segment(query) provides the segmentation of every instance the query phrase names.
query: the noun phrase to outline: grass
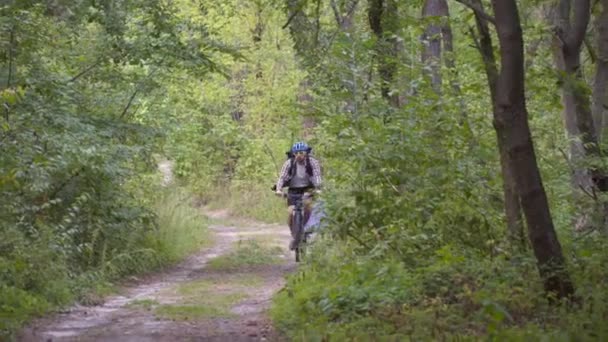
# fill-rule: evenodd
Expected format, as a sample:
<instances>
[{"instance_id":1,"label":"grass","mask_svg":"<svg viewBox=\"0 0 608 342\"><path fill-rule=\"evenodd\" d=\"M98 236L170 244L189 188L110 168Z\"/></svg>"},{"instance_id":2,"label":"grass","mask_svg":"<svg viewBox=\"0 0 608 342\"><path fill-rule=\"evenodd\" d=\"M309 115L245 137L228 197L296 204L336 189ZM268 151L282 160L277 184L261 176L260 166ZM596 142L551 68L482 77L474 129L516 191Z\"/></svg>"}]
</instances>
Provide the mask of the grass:
<instances>
[{"instance_id":1,"label":"grass","mask_svg":"<svg viewBox=\"0 0 608 342\"><path fill-rule=\"evenodd\" d=\"M269 265L281 263L284 252L282 248L277 246L269 246L262 244L254 239L248 239L246 240L239 240L237 247L227 254L211 260L208 264L208 269L215 270L233 270L246 267L265 265Z\"/></svg>"},{"instance_id":2,"label":"grass","mask_svg":"<svg viewBox=\"0 0 608 342\"><path fill-rule=\"evenodd\" d=\"M248 297L247 290L254 286L259 286L263 284L263 279L258 276L251 274L240 274L236 275L224 275L221 277L193 281L181 284L172 290L181 297L177 304L163 305L156 307L155 314L159 317L174 320L195 320L209 318L222 318L235 316L229 311L235 304Z\"/></svg>"},{"instance_id":3,"label":"grass","mask_svg":"<svg viewBox=\"0 0 608 342\"><path fill-rule=\"evenodd\" d=\"M227 315L226 311L216 307L193 305L163 305L156 309L155 314L160 317L175 320L195 320L210 317L223 317Z\"/></svg>"},{"instance_id":4,"label":"grass","mask_svg":"<svg viewBox=\"0 0 608 342\"><path fill-rule=\"evenodd\" d=\"M153 248L161 254L161 257L170 262L175 262L198 250L202 247L211 245L213 241L207 228L208 224L207 218L197 209L187 204L192 202L192 198L183 191L176 189L168 192L157 204L156 207L159 229L150 237Z\"/></svg>"},{"instance_id":5,"label":"grass","mask_svg":"<svg viewBox=\"0 0 608 342\"><path fill-rule=\"evenodd\" d=\"M224 275L220 278L203 279L185 283L178 286L177 293L186 297L195 298L209 295L209 292L214 289L222 291L232 288L243 288L261 286L264 280L259 276L252 274L238 274L236 275Z\"/></svg>"},{"instance_id":6,"label":"grass","mask_svg":"<svg viewBox=\"0 0 608 342\"><path fill-rule=\"evenodd\" d=\"M155 300L151 299L144 299L140 300L136 300L129 302L126 306L126 307L133 308L142 308L146 310L150 310L154 307L159 305L159 302Z\"/></svg>"},{"instance_id":7,"label":"grass","mask_svg":"<svg viewBox=\"0 0 608 342\"><path fill-rule=\"evenodd\" d=\"M279 247L277 248L287 247L287 243L285 239L279 236L277 232L274 234L258 234L250 236L249 238L270 248L274 248ZM289 229L286 225L284 229L286 233Z\"/></svg>"},{"instance_id":8,"label":"grass","mask_svg":"<svg viewBox=\"0 0 608 342\"><path fill-rule=\"evenodd\" d=\"M244 218L240 218L232 216L227 216L229 217L213 218L209 218L210 225L211 224L220 226L231 227L248 228L251 226L249 221L248 220Z\"/></svg>"},{"instance_id":9,"label":"grass","mask_svg":"<svg viewBox=\"0 0 608 342\"><path fill-rule=\"evenodd\" d=\"M275 326L294 340L328 340L333 341L402 340L425 341L429 340L464 341L608 341L608 301L605 242L598 247L590 245L585 261L581 258L575 261L584 267L571 268L571 275L577 285L580 302L575 305L550 305L544 296L542 285L532 256L519 256L519 260L498 257L493 259L476 257L460 258L457 249L444 251L423 267L413 268L405 267L400 259L380 258L357 255L347 246L340 247L327 240L328 245L317 245L312 258L300 266L299 272L289 278L285 289L274 297L271 313Z\"/></svg>"},{"instance_id":10,"label":"grass","mask_svg":"<svg viewBox=\"0 0 608 342\"><path fill-rule=\"evenodd\" d=\"M156 308L155 313L158 317L174 320L186 320L184 321L196 320L208 318L227 318L235 316L230 312L230 308L235 304L247 297L245 293L232 293L228 294L208 296L204 303L196 304L180 304L162 305Z\"/></svg>"},{"instance_id":11,"label":"grass","mask_svg":"<svg viewBox=\"0 0 608 342\"><path fill-rule=\"evenodd\" d=\"M106 296L116 293L118 289L115 285L107 281L101 281L101 280L92 284L85 285L85 287L79 290L80 294L78 298L78 302L86 306L90 306L99 305L103 303Z\"/></svg>"},{"instance_id":12,"label":"grass","mask_svg":"<svg viewBox=\"0 0 608 342\"><path fill-rule=\"evenodd\" d=\"M254 219L266 223L281 223L286 222L287 212L285 201L276 197L274 193L267 187L257 185L255 186L248 186L247 188L235 187L231 188L231 193L225 195L223 191L216 192L220 194L208 199L207 207L211 210L228 208L232 214L237 217Z\"/></svg>"},{"instance_id":13,"label":"grass","mask_svg":"<svg viewBox=\"0 0 608 342\"><path fill-rule=\"evenodd\" d=\"M278 223L286 221L287 211L285 201L276 197L270 190L264 190L254 189L250 191L237 191L235 195L230 198L228 204L234 214L238 216L252 218L267 223Z\"/></svg>"},{"instance_id":14,"label":"grass","mask_svg":"<svg viewBox=\"0 0 608 342\"><path fill-rule=\"evenodd\" d=\"M198 209L192 208L190 198L183 189L172 188L147 200L155 214L156 220L140 230L125 233L131 242L127 247L115 252L112 258L104 261L102 266L93 267L83 264L76 264L54 249L56 240L51 229L40 229L39 238L32 241L11 231L0 234L0 240L12 245L17 253L10 255L0 255L0 268L5 278L0 277L0 340L10 340L15 338L15 333L34 317L41 316L59 308L68 306L77 301L86 305L93 305L101 303L104 297L116 291L113 283L138 273L148 272L178 262L191 253L212 242L207 226L208 222ZM152 307L153 303L136 303L132 304ZM69 276L70 270L77 270Z\"/></svg>"}]
</instances>

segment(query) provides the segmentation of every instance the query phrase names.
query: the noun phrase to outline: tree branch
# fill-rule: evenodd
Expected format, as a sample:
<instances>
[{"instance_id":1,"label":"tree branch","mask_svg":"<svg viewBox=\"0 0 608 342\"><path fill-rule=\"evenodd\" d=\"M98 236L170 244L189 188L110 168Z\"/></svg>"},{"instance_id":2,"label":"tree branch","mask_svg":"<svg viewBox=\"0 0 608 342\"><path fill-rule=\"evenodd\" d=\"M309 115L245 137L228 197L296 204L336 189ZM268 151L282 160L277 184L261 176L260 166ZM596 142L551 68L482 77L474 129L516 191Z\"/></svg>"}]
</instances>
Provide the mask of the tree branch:
<instances>
[{"instance_id":1,"label":"tree branch","mask_svg":"<svg viewBox=\"0 0 608 342\"><path fill-rule=\"evenodd\" d=\"M286 29L290 24L294 18L295 18L298 13L300 13L300 8L294 10L294 11L289 17L287 21L282 27L282 29Z\"/></svg>"},{"instance_id":2,"label":"tree branch","mask_svg":"<svg viewBox=\"0 0 608 342\"><path fill-rule=\"evenodd\" d=\"M80 176L81 173L85 170L85 166L82 166L68 178L56 187L48 197L50 199L55 199L55 198L59 193L61 191L68 185L71 181Z\"/></svg>"},{"instance_id":3,"label":"tree branch","mask_svg":"<svg viewBox=\"0 0 608 342\"><path fill-rule=\"evenodd\" d=\"M316 19L315 17L316 21L315 26L316 26L315 31L315 45L318 45L319 43L319 36L321 27L320 20L320 14L321 0L316 0L316 14L315 12Z\"/></svg>"},{"instance_id":4,"label":"tree branch","mask_svg":"<svg viewBox=\"0 0 608 342\"><path fill-rule=\"evenodd\" d=\"M468 0L455 0L458 2L464 5L474 11L478 16L484 20L496 25L496 21L494 17L490 16L482 7L477 5L478 4L473 3Z\"/></svg>"},{"instance_id":5,"label":"tree branch","mask_svg":"<svg viewBox=\"0 0 608 342\"><path fill-rule=\"evenodd\" d=\"M291 23L297 16L298 14L302 14L304 19L309 25L310 23L306 15L302 10L306 5L306 0L288 0L286 1L287 5L287 9L291 11L292 10L293 10L293 14L292 12L289 17L287 22L282 26L282 30L288 27Z\"/></svg>"},{"instance_id":6,"label":"tree branch","mask_svg":"<svg viewBox=\"0 0 608 342\"><path fill-rule=\"evenodd\" d=\"M330 5L332 9L336 22L339 27L342 27L344 20L352 15L356 9L359 0L351 0L347 5L345 16L341 14L337 4L336 4L335 0L330 0Z\"/></svg>"},{"instance_id":7,"label":"tree branch","mask_svg":"<svg viewBox=\"0 0 608 342\"><path fill-rule=\"evenodd\" d=\"M135 98L141 89L142 86L144 81L151 78L156 72L160 70L160 66L159 66L154 70L146 77L138 83L135 90L131 96L127 104L123 110L119 118L122 119L124 118L132 104Z\"/></svg>"},{"instance_id":8,"label":"tree branch","mask_svg":"<svg viewBox=\"0 0 608 342\"><path fill-rule=\"evenodd\" d=\"M349 16L353 14L356 9L356 8L358 4L359 0L352 0L350 3L350 8L347 8L347 16Z\"/></svg>"},{"instance_id":9,"label":"tree branch","mask_svg":"<svg viewBox=\"0 0 608 342\"><path fill-rule=\"evenodd\" d=\"M70 79L67 83L71 83L75 81L79 78L87 73L91 70L98 66L103 62L104 58L99 58L95 63L90 66L86 68Z\"/></svg>"},{"instance_id":10,"label":"tree branch","mask_svg":"<svg viewBox=\"0 0 608 342\"><path fill-rule=\"evenodd\" d=\"M11 29L10 34L9 55L8 74L6 88L10 88L11 87L12 77L13 66L14 52L15 32L15 28L14 25Z\"/></svg>"},{"instance_id":11,"label":"tree branch","mask_svg":"<svg viewBox=\"0 0 608 342\"><path fill-rule=\"evenodd\" d=\"M123 110L120 116L120 119L123 119L126 114L131 106L134 100L140 89L140 87L138 86L133 93L130 98L127 104Z\"/></svg>"},{"instance_id":12,"label":"tree branch","mask_svg":"<svg viewBox=\"0 0 608 342\"><path fill-rule=\"evenodd\" d=\"M473 39L474 44L473 48L474 47L482 54L483 52L481 46L479 42L479 39L473 27L474 26L469 26L469 34L470 34L472 39Z\"/></svg>"},{"instance_id":13,"label":"tree branch","mask_svg":"<svg viewBox=\"0 0 608 342\"><path fill-rule=\"evenodd\" d=\"M495 105L497 92L498 70L494 53L494 49L488 24L488 21L483 19L476 11L475 14L476 24L479 35L478 47L480 50L482 56L490 90L493 105ZM483 5L481 0L472 0L475 1L474 5L483 11Z\"/></svg>"},{"instance_id":14,"label":"tree branch","mask_svg":"<svg viewBox=\"0 0 608 342\"><path fill-rule=\"evenodd\" d=\"M525 66L526 70L527 70L533 66L535 61L535 58L537 55L538 50L540 46L543 42L543 38L539 38L532 43L527 51L526 50L526 55L529 56L525 63Z\"/></svg>"},{"instance_id":15,"label":"tree branch","mask_svg":"<svg viewBox=\"0 0 608 342\"><path fill-rule=\"evenodd\" d=\"M347 236L351 237L354 240L360 245L368 250L371 250L372 248L362 240L354 234L348 230L346 232Z\"/></svg>"},{"instance_id":16,"label":"tree branch","mask_svg":"<svg viewBox=\"0 0 608 342\"><path fill-rule=\"evenodd\" d=\"M341 26L342 22L341 15L336 3L335 4L335 0L331 0L330 3L332 9L334 14L334 16L338 26Z\"/></svg>"},{"instance_id":17,"label":"tree branch","mask_svg":"<svg viewBox=\"0 0 608 342\"><path fill-rule=\"evenodd\" d=\"M588 36L585 36L584 41L585 47L586 47L589 54L591 60L594 65L597 62L598 58L597 53L594 49L590 41Z\"/></svg>"},{"instance_id":18,"label":"tree branch","mask_svg":"<svg viewBox=\"0 0 608 342\"><path fill-rule=\"evenodd\" d=\"M571 32L569 32L567 40L568 48L578 51L580 47L584 40L589 22L590 18L590 0L575 0L574 5L574 11L573 15L571 28Z\"/></svg>"}]
</instances>

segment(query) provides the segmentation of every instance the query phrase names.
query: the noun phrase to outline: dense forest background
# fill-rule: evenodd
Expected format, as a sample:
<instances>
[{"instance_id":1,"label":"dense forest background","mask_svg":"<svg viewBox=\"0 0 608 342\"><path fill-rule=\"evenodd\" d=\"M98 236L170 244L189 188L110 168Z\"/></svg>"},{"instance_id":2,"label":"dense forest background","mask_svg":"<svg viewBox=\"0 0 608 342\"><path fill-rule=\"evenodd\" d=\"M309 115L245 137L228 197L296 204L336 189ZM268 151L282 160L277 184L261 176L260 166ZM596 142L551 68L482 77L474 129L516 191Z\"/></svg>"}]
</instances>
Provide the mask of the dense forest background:
<instances>
[{"instance_id":1,"label":"dense forest background","mask_svg":"<svg viewBox=\"0 0 608 342\"><path fill-rule=\"evenodd\" d=\"M284 222L285 207L269 190L292 141L306 139L323 165L327 225L310 256L275 299L272 312L275 324L292 339L396 338L431 339L491 337L517 339L544 337L551 340L604 340L608 338L607 267L608 166L604 157L608 111L608 1L572 0L457 0L398 1L394 0L228 0L223 2L186 0L19 0L0 4L0 329L7 336L32 318L74 302L95 303L119 278L172 264L210 241L205 219L194 205L228 208L235 214L272 222ZM177 181L164 187L156 165L163 160L172 160Z\"/></svg>"}]
</instances>

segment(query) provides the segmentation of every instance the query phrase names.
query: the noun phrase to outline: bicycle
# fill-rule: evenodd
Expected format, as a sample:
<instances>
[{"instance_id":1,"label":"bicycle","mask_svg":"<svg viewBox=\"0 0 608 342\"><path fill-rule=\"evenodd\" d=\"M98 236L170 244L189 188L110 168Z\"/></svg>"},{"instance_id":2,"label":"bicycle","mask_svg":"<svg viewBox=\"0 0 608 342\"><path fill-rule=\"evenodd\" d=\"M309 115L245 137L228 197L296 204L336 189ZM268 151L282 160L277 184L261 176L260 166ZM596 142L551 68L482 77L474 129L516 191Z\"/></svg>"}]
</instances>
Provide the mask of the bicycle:
<instances>
[{"instance_id":1,"label":"bicycle","mask_svg":"<svg viewBox=\"0 0 608 342\"><path fill-rule=\"evenodd\" d=\"M289 197L289 202L294 204L292 228L294 231L292 232L295 242L294 250L296 262L300 262L302 258L305 254L306 246L309 236L313 233L304 231L305 222L304 221L304 200L308 199L311 195L308 193L289 193L285 196Z\"/></svg>"},{"instance_id":2,"label":"bicycle","mask_svg":"<svg viewBox=\"0 0 608 342\"><path fill-rule=\"evenodd\" d=\"M307 192L302 193L283 193L283 198L288 198L288 203L293 203L294 207L292 225L291 229L294 230L291 232L295 242L294 249L296 263L300 261L305 253L305 246L309 237L313 232L305 232L304 229L306 222L304 222L304 201L313 195ZM276 191L276 185L271 188L272 191Z\"/></svg>"}]
</instances>

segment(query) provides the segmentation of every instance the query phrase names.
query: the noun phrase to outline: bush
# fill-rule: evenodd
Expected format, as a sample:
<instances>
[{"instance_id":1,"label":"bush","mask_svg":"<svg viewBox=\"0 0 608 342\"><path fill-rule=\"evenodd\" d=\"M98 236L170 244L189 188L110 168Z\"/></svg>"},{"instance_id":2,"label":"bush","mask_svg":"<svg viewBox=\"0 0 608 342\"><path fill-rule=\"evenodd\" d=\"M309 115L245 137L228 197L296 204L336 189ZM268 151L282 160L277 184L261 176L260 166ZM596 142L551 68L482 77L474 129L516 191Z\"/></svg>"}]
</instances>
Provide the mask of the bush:
<instances>
[{"instance_id":1,"label":"bush","mask_svg":"<svg viewBox=\"0 0 608 342\"><path fill-rule=\"evenodd\" d=\"M608 293L606 289L608 274L604 267L599 273L596 264L607 260L599 248L584 261L579 259L580 267L572 270L577 278L581 305L550 306L545 299L533 258L528 256L513 258L498 257L492 259L471 255L466 256L448 247L437 251L426 267L409 268L397 259L382 259L352 254L350 247L325 241L311 253L314 257L289 279L286 289L275 297L271 314L278 327L292 338L304 340L326 338L330 340L357 339L395 339L428 340L477 339L484 336L505 340L523 340L548 338L552 340L604 340L608 335L608 330L603 322L608 318Z\"/></svg>"},{"instance_id":2,"label":"bush","mask_svg":"<svg viewBox=\"0 0 608 342\"><path fill-rule=\"evenodd\" d=\"M107 293L112 282L132 274L151 271L178 261L210 242L206 219L199 210L191 206L192 199L183 189L170 189L157 196L151 227L133 230L117 239L91 243L91 248L81 250L81 256L71 250L62 249L57 242L62 237L49 229L40 230L34 238L15 230L8 229L1 232L0 275L0 336L8 337L31 318L69 304L75 299L85 304L97 304L102 295ZM91 262L91 257L107 255L99 262ZM90 249L94 247L106 246L101 250Z\"/></svg>"}]
</instances>

